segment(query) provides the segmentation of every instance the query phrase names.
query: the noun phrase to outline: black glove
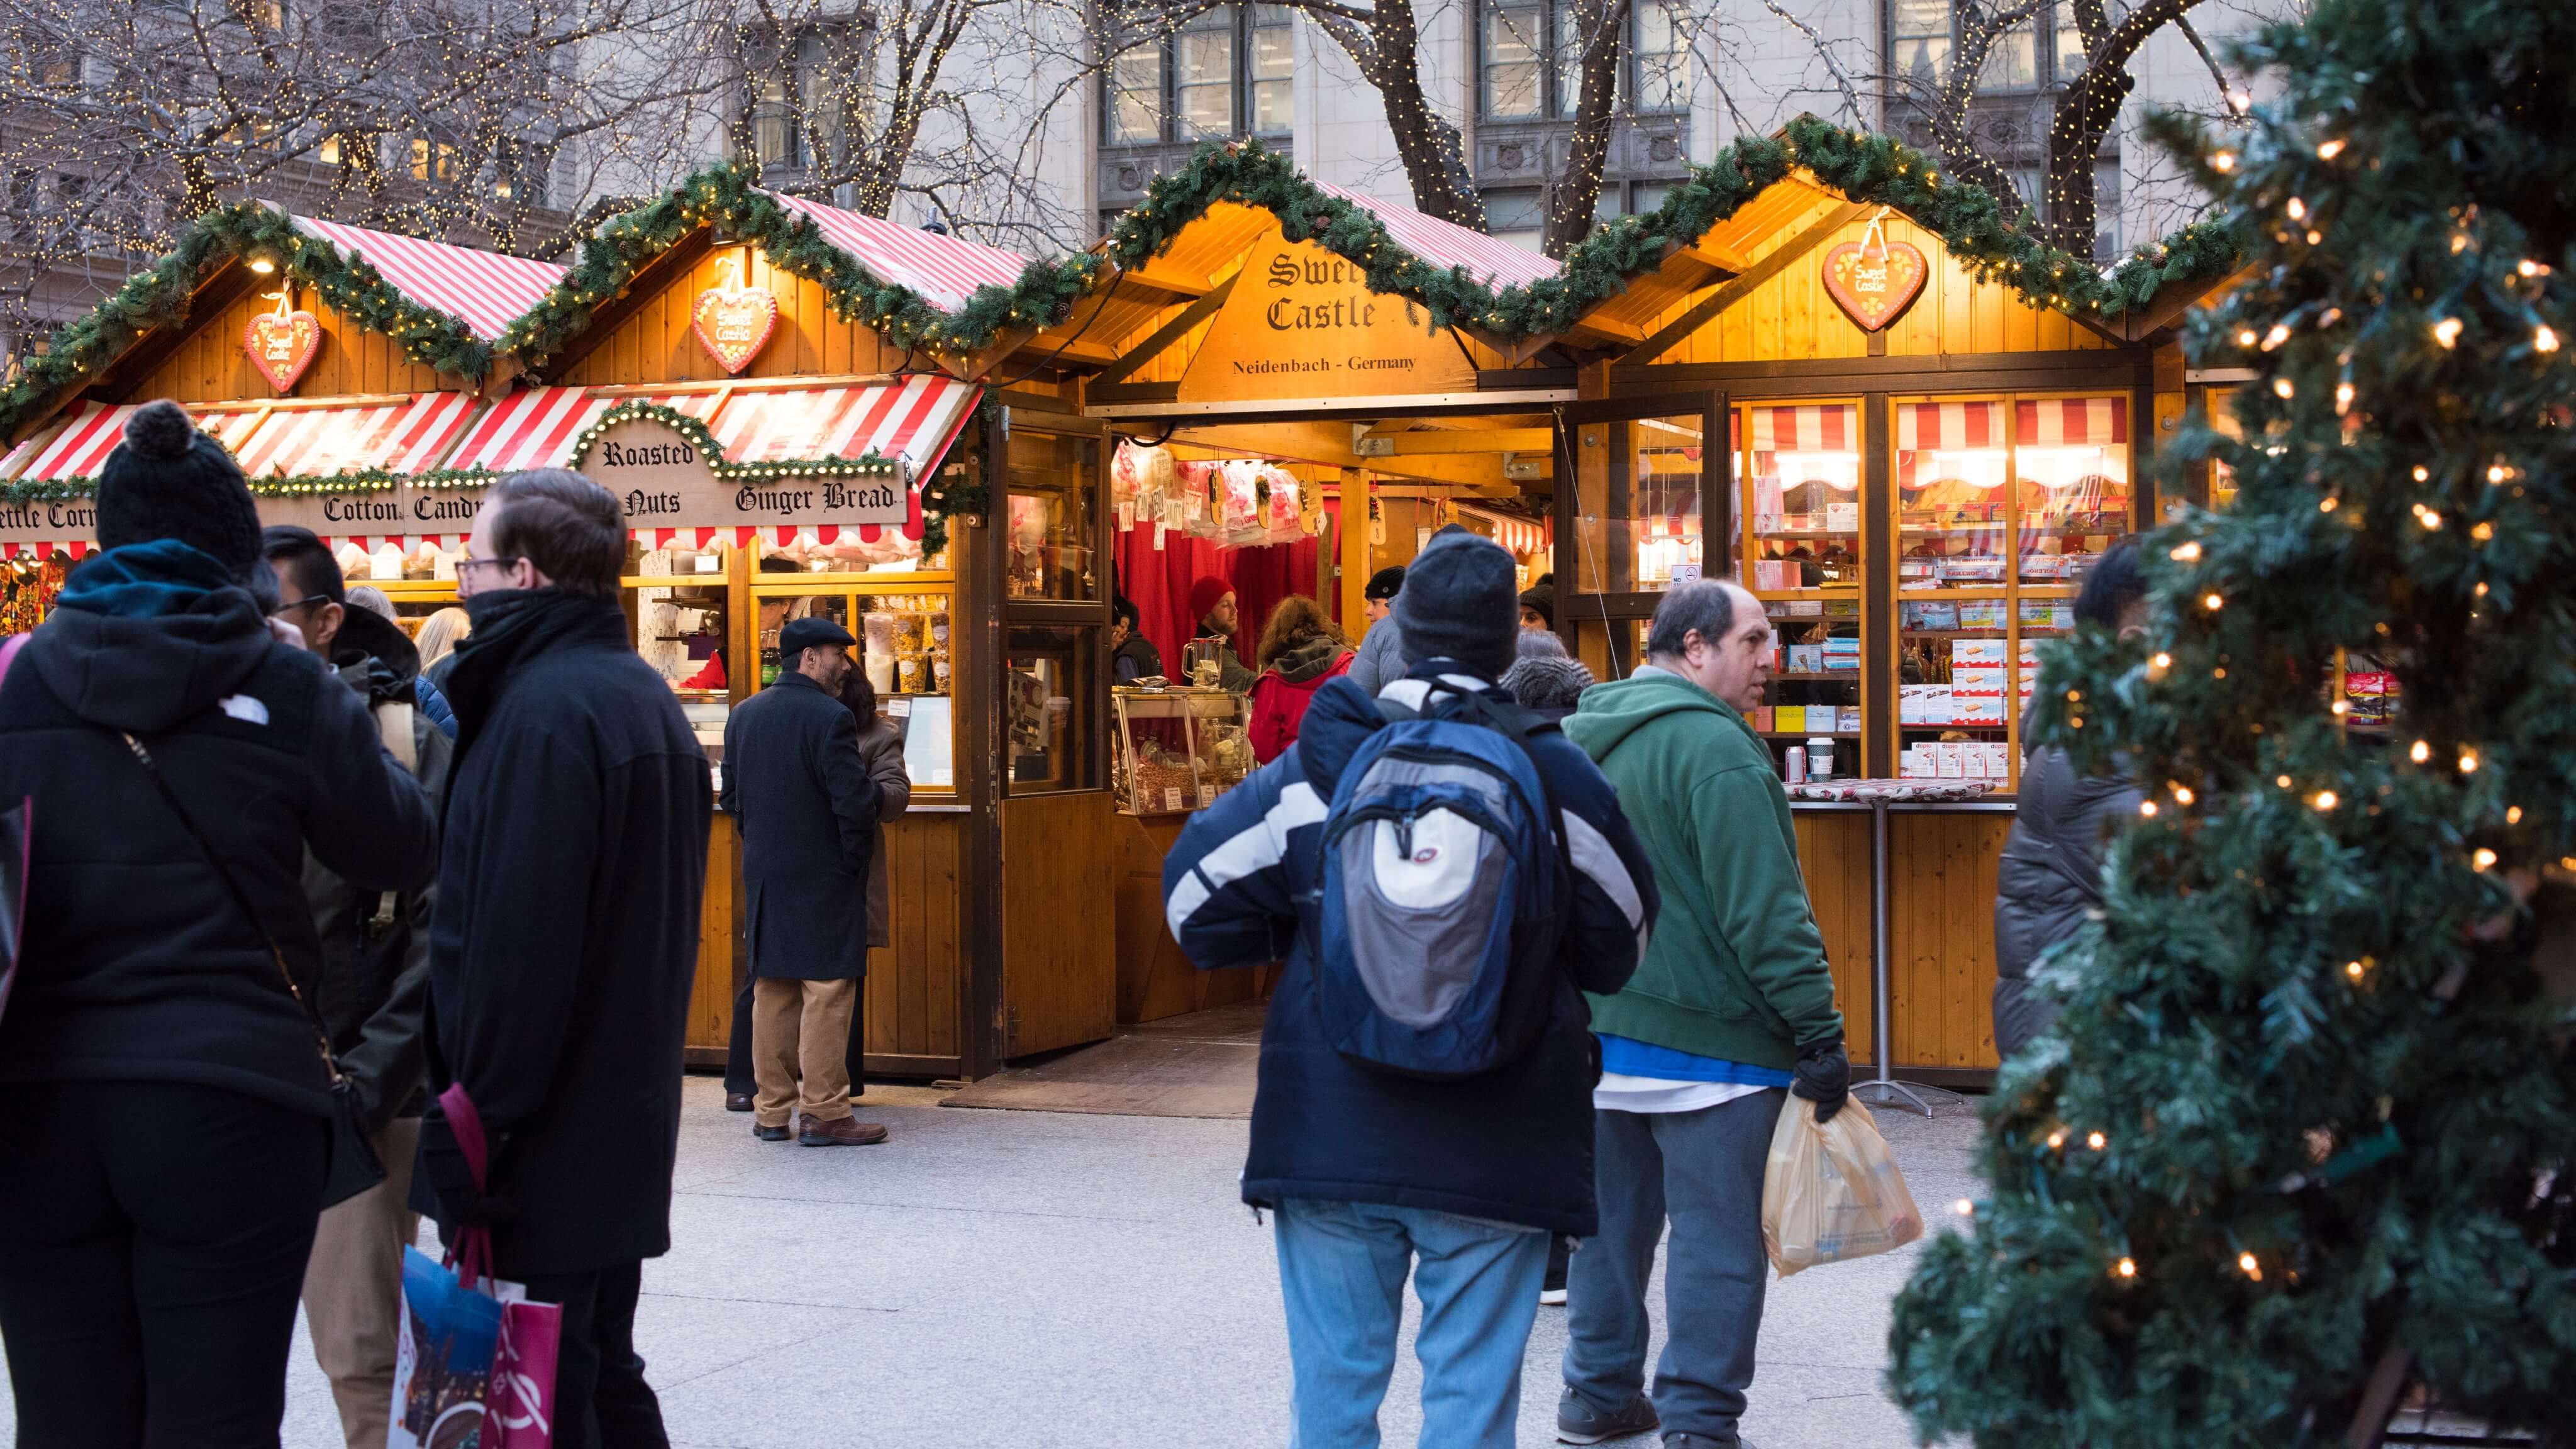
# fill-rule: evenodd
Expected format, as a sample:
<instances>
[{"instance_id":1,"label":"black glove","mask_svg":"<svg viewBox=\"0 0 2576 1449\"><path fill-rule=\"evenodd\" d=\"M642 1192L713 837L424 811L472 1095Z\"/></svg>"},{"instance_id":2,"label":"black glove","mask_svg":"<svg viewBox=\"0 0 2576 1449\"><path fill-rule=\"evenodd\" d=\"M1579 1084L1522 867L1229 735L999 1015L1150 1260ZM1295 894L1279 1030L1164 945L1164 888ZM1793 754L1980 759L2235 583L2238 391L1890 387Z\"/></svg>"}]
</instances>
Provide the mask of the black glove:
<instances>
[{"instance_id":1,"label":"black glove","mask_svg":"<svg viewBox=\"0 0 2576 1449\"><path fill-rule=\"evenodd\" d=\"M1843 1041L1836 1037L1819 1039L1801 1046L1793 1070L1792 1094L1817 1103L1815 1120L1820 1124L1830 1121L1848 1101L1850 1069Z\"/></svg>"},{"instance_id":2,"label":"black glove","mask_svg":"<svg viewBox=\"0 0 2576 1449\"><path fill-rule=\"evenodd\" d=\"M427 1176L439 1204L438 1220L445 1225L489 1225L509 1220L519 1215L515 1205L478 1187L462 1151L443 1117L434 1112L424 1115L420 1140L419 1169Z\"/></svg>"}]
</instances>

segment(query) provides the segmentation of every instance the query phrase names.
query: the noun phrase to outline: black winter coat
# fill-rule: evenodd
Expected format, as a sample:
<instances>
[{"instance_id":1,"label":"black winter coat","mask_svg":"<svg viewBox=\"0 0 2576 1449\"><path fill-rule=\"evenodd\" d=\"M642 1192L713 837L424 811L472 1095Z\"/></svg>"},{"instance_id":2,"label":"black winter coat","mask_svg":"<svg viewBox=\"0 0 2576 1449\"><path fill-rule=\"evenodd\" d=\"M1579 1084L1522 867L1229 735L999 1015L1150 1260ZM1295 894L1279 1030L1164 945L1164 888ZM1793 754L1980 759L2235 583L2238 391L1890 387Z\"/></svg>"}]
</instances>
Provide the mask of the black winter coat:
<instances>
[{"instance_id":1,"label":"black winter coat","mask_svg":"<svg viewBox=\"0 0 2576 1449\"><path fill-rule=\"evenodd\" d=\"M2073 935L2101 902L2101 848L2112 829L2134 817L2142 794L2123 779L2077 776L2063 749L2034 750L2025 763L2014 822L1999 863L1995 921L1997 980L1993 998L1994 1034L1998 1054L2007 1059L2053 1022L2054 1006L2036 995L2027 973L2046 949Z\"/></svg>"},{"instance_id":2,"label":"black winter coat","mask_svg":"<svg viewBox=\"0 0 2576 1449\"><path fill-rule=\"evenodd\" d=\"M476 595L472 630L449 684L461 730L446 813L444 862L434 920L428 1054L432 1097L454 1081L466 1086L494 1146L490 1193L517 1210L493 1229L496 1270L506 1278L585 1271L667 1252L686 1013L694 979L711 816L709 767L671 690L633 651L616 601L549 589ZM431 1181L454 1141L434 1100L426 1114L413 1205L453 1224Z\"/></svg>"},{"instance_id":3,"label":"black winter coat","mask_svg":"<svg viewBox=\"0 0 2576 1449\"><path fill-rule=\"evenodd\" d=\"M303 882L322 948L321 973L310 996L373 1130L400 1116L418 1116L422 1107L423 1047L429 971L429 926L436 891L429 881L409 891L375 891L350 884L307 850ZM373 713L381 731L394 719L405 716L412 772L435 810L443 805L454 746L447 735L416 702L417 651L398 626L366 610L351 608L331 650L337 676Z\"/></svg>"},{"instance_id":4,"label":"black winter coat","mask_svg":"<svg viewBox=\"0 0 2576 1449\"><path fill-rule=\"evenodd\" d=\"M364 704L314 656L274 638L248 592L227 585L216 561L176 545L146 544L102 554L74 573L59 608L22 648L0 689L0 800L33 799L33 846L21 972L0 1027L0 1081L168 1081L227 1088L318 1115L330 1112L328 1084L307 1018L286 988L268 948L115 730L136 732L309 991L322 955L300 885L306 850L348 879L372 890L408 890L426 882L436 863L433 814L417 786L384 751ZM160 590L169 607L149 614L92 612L76 600L153 549L204 578L128 587Z\"/></svg>"},{"instance_id":5,"label":"black winter coat","mask_svg":"<svg viewBox=\"0 0 2576 1449\"><path fill-rule=\"evenodd\" d=\"M721 808L733 817L741 834L749 961L755 978L833 981L858 979L864 972L868 935L867 902L870 861L877 833L880 793L860 755L855 719L838 698L801 673L786 671L771 685L732 711L726 724Z\"/></svg>"}]
</instances>

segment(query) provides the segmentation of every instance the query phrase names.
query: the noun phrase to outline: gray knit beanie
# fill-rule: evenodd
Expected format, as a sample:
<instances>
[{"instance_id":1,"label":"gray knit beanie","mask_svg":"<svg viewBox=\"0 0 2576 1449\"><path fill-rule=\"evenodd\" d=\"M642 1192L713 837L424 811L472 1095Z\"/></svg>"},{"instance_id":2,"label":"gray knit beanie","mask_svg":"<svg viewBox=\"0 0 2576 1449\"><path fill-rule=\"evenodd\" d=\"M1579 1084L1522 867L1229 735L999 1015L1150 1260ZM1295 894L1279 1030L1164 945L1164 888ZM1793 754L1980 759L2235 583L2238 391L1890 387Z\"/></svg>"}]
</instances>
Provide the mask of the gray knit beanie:
<instances>
[{"instance_id":1,"label":"gray knit beanie","mask_svg":"<svg viewBox=\"0 0 2576 1449\"><path fill-rule=\"evenodd\" d=\"M1450 657L1478 679L1495 680L1514 662L1518 617L1515 568L1511 555L1491 541L1461 530L1436 535L1408 567L1393 606L1408 667L1429 658Z\"/></svg>"}]
</instances>

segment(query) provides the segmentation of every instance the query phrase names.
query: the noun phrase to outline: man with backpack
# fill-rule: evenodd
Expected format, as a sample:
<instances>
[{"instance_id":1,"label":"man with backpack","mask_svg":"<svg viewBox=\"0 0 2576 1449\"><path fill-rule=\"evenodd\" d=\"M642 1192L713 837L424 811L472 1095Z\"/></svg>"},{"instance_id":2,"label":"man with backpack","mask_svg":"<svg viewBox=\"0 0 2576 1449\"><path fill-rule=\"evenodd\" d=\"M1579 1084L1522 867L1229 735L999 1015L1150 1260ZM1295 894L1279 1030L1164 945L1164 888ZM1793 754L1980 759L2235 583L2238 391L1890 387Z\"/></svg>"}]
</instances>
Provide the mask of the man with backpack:
<instances>
[{"instance_id":1,"label":"man with backpack","mask_svg":"<svg viewBox=\"0 0 2576 1449\"><path fill-rule=\"evenodd\" d=\"M1761 602L1731 581L1677 584L1658 605L1633 676L1586 690L1564 729L1619 789L1666 893L1662 926L1626 988L1593 1002L1603 1072L1597 1089L1601 1234L1573 1256L1559 1440L1584 1445L1662 1429L1665 1449L1745 1449L1736 1431L1752 1376L1768 1266L1760 1226L1765 1163L1786 1090L1812 1102L1820 1123L1844 1106L1849 1076L1832 978L1798 864L1791 812L1768 747L1745 720L1764 695L1774 638ZM1642 1390L1649 1327L1644 1294L1669 1219L1666 1343L1651 1401Z\"/></svg>"},{"instance_id":2,"label":"man with backpack","mask_svg":"<svg viewBox=\"0 0 2576 1449\"><path fill-rule=\"evenodd\" d=\"M1287 960L1267 1017L1242 1198L1274 1213L1293 1367L1293 1442L1305 1449L1377 1445L1376 1413L1392 1372L1408 1265L1422 1306L1423 1446L1504 1449L1514 1443L1522 1362L1553 1235L1586 1237L1596 1230L1592 1159L1594 1048L1580 991L1616 992L1643 953L1658 905L1651 871L1606 782L1583 754L1492 683L1513 662L1516 609L1512 560L1500 547L1463 532L1436 537L1410 568L1395 607L1410 671L1372 698L1345 677L1318 689L1295 747L1192 819L1166 861L1167 918L1184 952L1202 969Z\"/></svg>"}]
</instances>

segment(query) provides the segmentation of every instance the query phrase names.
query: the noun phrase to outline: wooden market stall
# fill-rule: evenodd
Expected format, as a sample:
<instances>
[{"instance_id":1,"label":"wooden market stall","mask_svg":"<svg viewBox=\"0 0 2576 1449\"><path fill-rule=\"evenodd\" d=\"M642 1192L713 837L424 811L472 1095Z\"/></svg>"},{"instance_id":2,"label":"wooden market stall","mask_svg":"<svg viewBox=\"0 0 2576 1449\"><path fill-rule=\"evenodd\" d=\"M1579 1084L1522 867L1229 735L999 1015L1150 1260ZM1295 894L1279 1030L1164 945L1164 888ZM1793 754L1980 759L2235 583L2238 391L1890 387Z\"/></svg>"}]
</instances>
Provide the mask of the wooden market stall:
<instances>
[{"instance_id":1,"label":"wooden market stall","mask_svg":"<svg viewBox=\"0 0 2576 1449\"><path fill-rule=\"evenodd\" d=\"M869 1071L916 1077L981 1077L1007 1059L1104 1038L1114 1027L1111 815L1107 786L1105 430L1052 394L1050 373L1015 367L1007 389L979 380L1007 351L949 352L916 335L1031 266L1015 255L758 189L719 169L602 228L557 293L514 337L523 375L457 449L458 465L498 472L534 466L576 466L620 496L636 534L624 583L642 652L678 689L713 756L729 709L775 678L777 630L791 617L830 616L857 636L883 711L905 728L911 807L887 827L892 945L871 951L862 1004ZM732 947L704 958L687 1041L694 1064L721 1061L742 962L738 862L729 825L720 824L707 908L708 932Z\"/></svg>"},{"instance_id":2,"label":"wooden market stall","mask_svg":"<svg viewBox=\"0 0 2576 1449\"><path fill-rule=\"evenodd\" d=\"M1884 915L1892 1066L1923 1081L1980 1080L1991 1068L1992 898L2039 641L2066 631L2085 562L2158 514L2148 459L2186 405L2174 320L2233 264L2220 237L2196 230L2110 271L2052 252L1998 224L1996 208L1901 147L1808 121L1733 148L1656 218L1617 224L1559 265L1419 215L1302 181L1282 162L1220 151L1158 188L1151 222L1123 222L1112 255L1202 292L1104 336L1117 359L1082 380L1081 401L1132 446L1211 450L1337 470L1340 516L1377 488L1424 494L1453 513L1537 524L1534 566L1554 572L1557 631L1603 679L1634 668L1646 618L1675 579L1733 575L1762 598L1782 638L1769 699L1753 720L1784 762L1791 746L1833 756L1839 776L1973 778L1992 792L1976 802L1896 807L1885 820L1887 876L1873 884L1870 810L1822 803L1797 808L1801 855L1859 1060L1872 1054L1874 921ZM1371 567L1408 558L1419 535L1379 529L1392 547L1337 533L1345 621ZM1154 940L1144 854L1121 937ZM1431 325L1435 299L1455 325Z\"/></svg>"}]
</instances>

